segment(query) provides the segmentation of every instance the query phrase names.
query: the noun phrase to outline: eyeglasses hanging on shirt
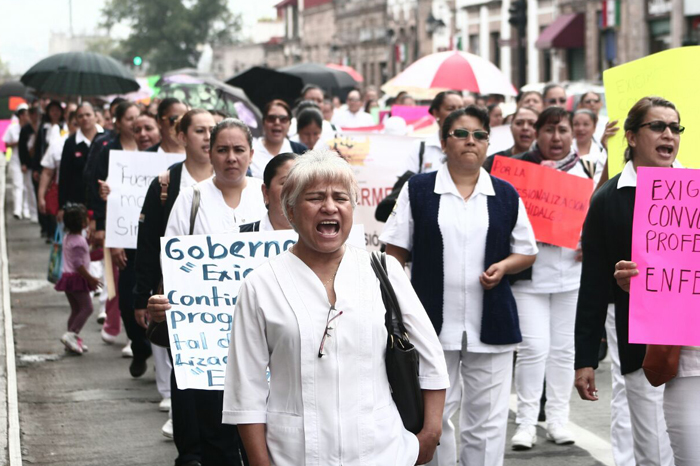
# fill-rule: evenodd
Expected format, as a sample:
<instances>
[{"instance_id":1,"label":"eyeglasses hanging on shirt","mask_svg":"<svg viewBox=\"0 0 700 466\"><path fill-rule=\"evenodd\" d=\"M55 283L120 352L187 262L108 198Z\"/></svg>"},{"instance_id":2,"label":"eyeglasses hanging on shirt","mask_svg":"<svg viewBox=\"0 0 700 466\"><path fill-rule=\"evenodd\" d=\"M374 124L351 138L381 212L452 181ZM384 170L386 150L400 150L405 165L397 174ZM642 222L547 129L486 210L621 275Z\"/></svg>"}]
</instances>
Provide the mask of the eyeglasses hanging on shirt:
<instances>
[{"instance_id":1,"label":"eyeglasses hanging on shirt","mask_svg":"<svg viewBox=\"0 0 700 466\"><path fill-rule=\"evenodd\" d=\"M337 325L337 320L343 313L343 311L338 311L331 305L328 312L327 321L322 339L320 345L318 353L318 357L321 358L327 354L325 345L327 338L331 337L331 331L335 329Z\"/></svg>"}]
</instances>

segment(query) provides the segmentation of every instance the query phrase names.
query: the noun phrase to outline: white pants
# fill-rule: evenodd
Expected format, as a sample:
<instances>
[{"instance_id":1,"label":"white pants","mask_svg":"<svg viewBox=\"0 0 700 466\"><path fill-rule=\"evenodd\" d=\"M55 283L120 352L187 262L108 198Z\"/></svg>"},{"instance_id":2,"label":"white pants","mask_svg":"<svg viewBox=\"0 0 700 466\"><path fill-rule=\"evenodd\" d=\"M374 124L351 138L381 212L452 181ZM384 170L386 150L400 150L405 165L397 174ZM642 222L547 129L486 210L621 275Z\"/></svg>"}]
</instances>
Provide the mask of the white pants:
<instances>
[{"instance_id":1,"label":"white pants","mask_svg":"<svg viewBox=\"0 0 700 466\"><path fill-rule=\"evenodd\" d=\"M695 466L700 465L700 377L677 377L666 383L664 398L664 410L666 422L675 460L675 466Z\"/></svg>"},{"instance_id":2,"label":"white pants","mask_svg":"<svg viewBox=\"0 0 700 466\"><path fill-rule=\"evenodd\" d=\"M672 452L665 422L663 408L664 388L651 386L644 375L643 370L638 370L624 375L632 427L632 432L634 440L634 454L637 466L670 466L674 465Z\"/></svg>"},{"instance_id":3,"label":"white pants","mask_svg":"<svg viewBox=\"0 0 700 466\"><path fill-rule=\"evenodd\" d=\"M443 416L443 432L433 460L427 464L435 466L455 466L457 462L457 454L455 428L450 419L460 408L460 447L459 464L466 466L503 466L504 458L509 407L509 397L511 388L513 352L495 353L468 353L464 347L461 351L444 351L451 385L447 390L445 408Z\"/></svg>"},{"instance_id":4,"label":"white pants","mask_svg":"<svg viewBox=\"0 0 700 466\"><path fill-rule=\"evenodd\" d=\"M635 466L634 451L634 445L630 415L624 378L621 373L615 321L615 304L609 304L605 327L606 329L608 349L611 361L612 387L611 412L611 443L613 456L616 466Z\"/></svg>"},{"instance_id":5,"label":"white pants","mask_svg":"<svg viewBox=\"0 0 700 466\"><path fill-rule=\"evenodd\" d=\"M522 425L536 425L539 412L539 406L545 379L547 399L545 410L548 423L566 425L569 420L569 406L574 378L574 330L578 290L559 293L528 293L514 289L523 340L518 349L515 371L515 386L518 399L518 407L516 423Z\"/></svg>"},{"instance_id":6,"label":"white pants","mask_svg":"<svg viewBox=\"0 0 700 466\"><path fill-rule=\"evenodd\" d=\"M33 220L37 220L37 212L36 199L32 182L32 171L28 169L26 173L22 173L18 150L13 150L9 165L9 169L12 180L13 208L13 215L17 217L22 217Z\"/></svg>"},{"instance_id":7,"label":"white pants","mask_svg":"<svg viewBox=\"0 0 700 466\"><path fill-rule=\"evenodd\" d=\"M154 358L155 373L157 389L162 398L171 398L171 391L170 378L172 369L172 365L166 348L161 347L157 345L151 345Z\"/></svg>"}]
</instances>

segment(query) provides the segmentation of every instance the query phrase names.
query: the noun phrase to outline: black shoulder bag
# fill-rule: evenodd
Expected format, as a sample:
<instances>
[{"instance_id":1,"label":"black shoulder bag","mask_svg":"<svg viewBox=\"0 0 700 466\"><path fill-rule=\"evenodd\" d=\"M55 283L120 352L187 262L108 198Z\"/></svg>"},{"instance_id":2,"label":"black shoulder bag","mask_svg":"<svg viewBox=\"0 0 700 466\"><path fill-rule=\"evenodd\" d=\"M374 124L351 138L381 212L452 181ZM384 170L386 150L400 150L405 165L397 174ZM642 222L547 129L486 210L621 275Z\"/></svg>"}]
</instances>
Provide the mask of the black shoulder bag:
<instances>
[{"instance_id":1,"label":"black shoulder bag","mask_svg":"<svg viewBox=\"0 0 700 466\"><path fill-rule=\"evenodd\" d=\"M422 430L424 419L424 410L422 393L418 379L419 356L414 346L410 343L396 295L390 281L387 273L385 253L373 252L371 256L371 265L379 281L383 300L386 309L385 320L388 336L386 354L386 366L388 379L392 393L392 397L398 409L405 428L416 435ZM395 329L393 316L396 317L397 324Z\"/></svg>"}]
</instances>

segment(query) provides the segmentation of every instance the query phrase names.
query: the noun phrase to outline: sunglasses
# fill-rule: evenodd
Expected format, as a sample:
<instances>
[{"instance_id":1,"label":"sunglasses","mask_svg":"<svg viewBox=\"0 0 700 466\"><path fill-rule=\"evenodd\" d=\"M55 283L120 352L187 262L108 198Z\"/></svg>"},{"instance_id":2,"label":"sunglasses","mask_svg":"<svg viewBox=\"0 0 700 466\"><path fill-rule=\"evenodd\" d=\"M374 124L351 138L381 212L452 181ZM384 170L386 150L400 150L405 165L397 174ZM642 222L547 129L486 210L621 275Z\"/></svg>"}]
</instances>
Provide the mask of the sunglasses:
<instances>
[{"instance_id":1,"label":"sunglasses","mask_svg":"<svg viewBox=\"0 0 700 466\"><path fill-rule=\"evenodd\" d=\"M447 135L456 139L468 139L472 135L475 141L487 141L489 138L489 133L483 130L479 130L471 131L464 129L455 129Z\"/></svg>"},{"instance_id":2,"label":"sunglasses","mask_svg":"<svg viewBox=\"0 0 700 466\"><path fill-rule=\"evenodd\" d=\"M171 126L175 124L180 117L181 119L181 115L171 115L173 116L166 117L162 117L162 120L168 120Z\"/></svg>"},{"instance_id":3,"label":"sunglasses","mask_svg":"<svg viewBox=\"0 0 700 466\"><path fill-rule=\"evenodd\" d=\"M285 115L266 115L264 119L266 122L274 124L277 120L278 121L283 124L289 122L290 120L289 116Z\"/></svg>"},{"instance_id":4,"label":"sunglasses","mask_svg":"<svg viewBox=\"0 0 700 466\"><path fill-rule=\"evenodd\" d=\"M587 105L596 104L600 102L600 99L585 99L587 100L583 100L582 103Z\"/></svg>"},{"instance_id":5,"label":"sunglasses","mask_svg":"<svg viewBox=\"0 0 700 466\"><path fill-rule=\"evenodd\" d=\"M343 311L338 311L332 306L331 306L328 313L326 326L324 332L319 349L318 353L318 357L321 358L326 354L325 343L327 338L331 336L330 331L334 329L337 323L337 319L343 314Z\"/></svg>"},{"instance_id":6,"label":"sunglasses","mask_svg":"<svg viewBox=\"0 0 700 466\"><path fill-rule=\"evenodd\" d=\"M665 132L666 128L669 128L674 135L684 134L685 127L674 123L668 124L662 121L653 121L640 125L639 129L648 125L649 129L656 133L661 133Z\"/></svg>"},{"instance_id":7,"label":"sunglasses","mask_svg":"<svg viewBox=\"0 0 700 466\"><path fill-rule=\"evenodd\" d=\"M550 104L557 104L557 103L561 104L565 104L567 99L562 97L557 99L558 98L547 99L547 103Z\"/></svg>"}]
</instances>

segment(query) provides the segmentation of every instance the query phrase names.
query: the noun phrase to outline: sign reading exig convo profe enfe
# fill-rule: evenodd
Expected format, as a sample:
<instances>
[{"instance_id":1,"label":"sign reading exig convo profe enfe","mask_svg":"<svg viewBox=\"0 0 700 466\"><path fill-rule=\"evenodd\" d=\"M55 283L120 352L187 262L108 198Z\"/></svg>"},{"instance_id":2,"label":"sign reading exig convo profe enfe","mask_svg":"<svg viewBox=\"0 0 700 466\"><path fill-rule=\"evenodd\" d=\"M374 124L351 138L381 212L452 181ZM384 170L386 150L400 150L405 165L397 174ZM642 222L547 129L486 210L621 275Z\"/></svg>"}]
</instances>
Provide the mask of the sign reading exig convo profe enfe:
<instances>
[{"instance_id":1,"label":"sign reading exig convo profe enfe","mask_svg":"<svg viewBox=\"0 0 700 466\"><path fill-rule=\"evenodd\" d=\"M639 167L638 172L633 225L632 259L637 265L640 274L631 280L630 294L629 343L699 346L700 342L700 251L700 170Z\"/></svg>"},{"instance_id":2,"label":"sign reading exig convo profe enfe","mask_svg":"<svg viewBox=\"0 0 700 466\"><path fill-rule=\"evenodd\" d=\"M593 189L593 180L584 178L537 164L500 156L495 156L491 174L512 184L518 192L524 203L537 240L541 242L575 250L579 241L582 227L588 210Z\"/></svg>"},{"instance_id":3,"label":"sign reading exig convo profe enfe","mask_svg":"<svg viewBox=\"0 0 700 466\"><path fill-rule=\"evenodd\" d=\"M172 165L185 159L185 154L177 154L150 152L114 151L110 151L108 177L107 181L110 187L110 193L107 200L107 213L105 229L105 245L110 248L116 248L135 249L137 245L137 238L139 219L144 200L151 182Z\"/></svg>"},{"instance_id":4,"label":"sign reading exig convo profe enfe","mask_svg":"<svg viewBox=\"0 0 700 466\"><path fill-rule=\"evenodd\" d=\"M298 241L298 236L292 229L283 231L168 237L161 238L161 259L165 293L172 306L171 312L166 313L173 362L178 388L184 389L223 390L223 386L235 306L240 286L247 275L261 264L287 250ZM354 225L347 243L361 248L365 247L364 229L362 225Z\"/></svg>"}]
</instances>

